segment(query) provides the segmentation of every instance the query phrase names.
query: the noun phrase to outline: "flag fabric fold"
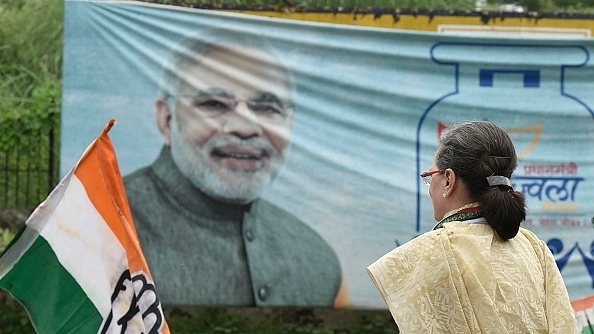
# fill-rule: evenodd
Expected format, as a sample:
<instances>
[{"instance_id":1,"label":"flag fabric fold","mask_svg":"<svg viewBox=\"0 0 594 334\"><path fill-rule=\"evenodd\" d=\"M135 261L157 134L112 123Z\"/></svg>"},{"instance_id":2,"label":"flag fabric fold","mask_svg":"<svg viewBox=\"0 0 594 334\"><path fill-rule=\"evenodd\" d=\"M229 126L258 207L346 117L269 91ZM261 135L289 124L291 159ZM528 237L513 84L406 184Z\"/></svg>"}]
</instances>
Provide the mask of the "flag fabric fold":
<instances>
[{"instance_id":1,"label":"flag fabric fold","mask_svg":"<svg viewBox=\"0 0 594 334\"><path fill-rule=\"evenodd\" d=\"M111 120L100 135L87 149L79 161L61 181L44 202L39 205L27 220L23 229L0 256L0 287L6 290L25 307L37 333L170 333L165 319L147 263L142 253L125 192L114 149L108 134L116 120Z\"/></svg>"},{"instance_id":2,"label":"flag fabric fold","mask_svg":"<svg viewBox=\"0 0 594 334\"><path fill-rule=\"evenodd\" d=\"M586 334L594 334L594 294L586 297L572 301L572 305L575 311L578 325L579 333Z\"/></svg>"}]
</instances>

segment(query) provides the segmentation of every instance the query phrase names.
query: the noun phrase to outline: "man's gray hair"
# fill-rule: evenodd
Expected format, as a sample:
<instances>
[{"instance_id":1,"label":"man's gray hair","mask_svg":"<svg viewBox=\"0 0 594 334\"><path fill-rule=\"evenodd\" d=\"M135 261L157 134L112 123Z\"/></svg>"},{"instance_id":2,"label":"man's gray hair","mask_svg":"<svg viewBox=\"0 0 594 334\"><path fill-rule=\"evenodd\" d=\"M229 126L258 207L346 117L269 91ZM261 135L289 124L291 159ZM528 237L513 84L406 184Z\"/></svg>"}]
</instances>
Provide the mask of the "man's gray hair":
<instances>
[{"instance_id":1,"label":"man's gray hair","mask_svg":"<svg viewBox=\"0 0 594 334\"><path fill-rule=\"evenodd\" d=\"M290 72L281 62L267 38L257 33L230 29L218 29L210 28L202 31L198 34L194 34L183 37L171 48L163 64L162 75L157 98L167 101L168 98L175 95L179 87L180 81L179 69L187 64L199 63L203 55L217 48L236 47L240 49L245 48L254 49L258 49L268 54L276 60L278 64L274 64L282 69L288 76L287 81L293 90L293 81Z\"/></svg>"}]
</instances>

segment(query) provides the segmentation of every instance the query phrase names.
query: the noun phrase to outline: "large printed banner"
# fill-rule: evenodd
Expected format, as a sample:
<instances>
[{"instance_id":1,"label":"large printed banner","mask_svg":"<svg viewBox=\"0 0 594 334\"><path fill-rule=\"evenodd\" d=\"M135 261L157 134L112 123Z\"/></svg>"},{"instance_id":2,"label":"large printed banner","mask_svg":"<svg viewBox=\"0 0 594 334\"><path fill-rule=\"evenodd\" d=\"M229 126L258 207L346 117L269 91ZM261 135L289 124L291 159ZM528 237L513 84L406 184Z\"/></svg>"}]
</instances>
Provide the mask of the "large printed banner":
<instances>
[{"instance_id":1,"label":"large printed banner","mask_svg":"<svg viewBox=\"0 0 594 334\"><path fill-rule=\"evenodd\" d=\"M431 229L436 224L428 192L418 175L430 169L440 132L454 122L479 118L497 122L509 132L517 149L519 164L511 183L527 196L528 218L524 225L547 243L555 257L573 301L594 295L594 68L591 57L594 40L462 36L303 22L135 2L66 0L61 167L72 166L107 120L116 118L119 126L111 132L142 246L163 304L177 305L243 305L274 306L289 305L386 308L364 268L390 250Z\"/></svg>"}]
</instances>

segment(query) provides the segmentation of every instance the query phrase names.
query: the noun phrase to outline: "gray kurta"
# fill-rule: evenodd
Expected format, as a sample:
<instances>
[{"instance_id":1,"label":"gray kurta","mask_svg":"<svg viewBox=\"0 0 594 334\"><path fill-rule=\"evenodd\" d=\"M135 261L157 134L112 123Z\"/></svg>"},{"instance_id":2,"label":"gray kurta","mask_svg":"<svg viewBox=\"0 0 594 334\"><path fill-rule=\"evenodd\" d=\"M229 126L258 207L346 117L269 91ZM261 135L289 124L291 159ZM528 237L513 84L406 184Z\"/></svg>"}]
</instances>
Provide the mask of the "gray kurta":
<instances>
[{"instance_id":1,"label":"gray kurta","mask_svg":"<svg viewBox=\"0 0 594 334\"><path fill-rule=\"evenodd\" d=\"M154 279L158 296L164 305L279 306L331 306L341 284L341 269L337 256L329 245L313 230L288 212L262 199L257 200L250 205L239 206L219 202L203 194L184 177L173 163L168 147L164 147L156 161L150 166L140 169L124 178L125 186L143 251Z\"/></svg>"}]
</instances>

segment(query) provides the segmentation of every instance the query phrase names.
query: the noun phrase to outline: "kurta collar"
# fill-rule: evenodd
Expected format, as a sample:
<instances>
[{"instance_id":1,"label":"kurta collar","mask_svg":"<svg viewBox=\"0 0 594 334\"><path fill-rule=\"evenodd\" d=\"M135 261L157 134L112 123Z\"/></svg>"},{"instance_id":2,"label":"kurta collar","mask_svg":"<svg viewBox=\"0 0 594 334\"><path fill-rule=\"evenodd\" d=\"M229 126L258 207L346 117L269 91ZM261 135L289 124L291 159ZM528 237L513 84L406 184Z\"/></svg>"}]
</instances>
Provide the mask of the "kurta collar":
<instances>
[{"instance_id":1,"label":"kurta collar","mask_svg":"<svg viewBox=\"0 0 594 334\"><path fill-rule=\"evenodd\" d=\"M443 224L454 221L468 221L483 217L480 211L480 204L477 202L473 202L456 209L450 211L445 214L443 219L434 226L433 230L435 230L443 227Z\"/></svg>"}]
</instances>

